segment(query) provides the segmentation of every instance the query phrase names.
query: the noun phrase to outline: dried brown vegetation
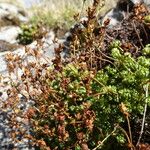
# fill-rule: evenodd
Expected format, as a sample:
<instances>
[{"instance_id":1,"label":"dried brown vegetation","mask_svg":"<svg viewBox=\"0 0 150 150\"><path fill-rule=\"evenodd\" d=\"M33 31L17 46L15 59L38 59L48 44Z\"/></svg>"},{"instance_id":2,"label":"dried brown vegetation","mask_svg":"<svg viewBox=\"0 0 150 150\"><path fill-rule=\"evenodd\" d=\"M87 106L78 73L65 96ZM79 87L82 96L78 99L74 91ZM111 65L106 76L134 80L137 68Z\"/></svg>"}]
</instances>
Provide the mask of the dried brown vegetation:
<instances>
[{"instance_id":1,"label":"dried brown vegetation","mask_svg":"<svg viewBox=\"0 0 150 150\"><path fill-rule=\"evenodd\" d=\"M74 28L72 39L69 49L69 57L64 61L61 60L61 53L63 49L63 44L55 49L55 58L51 66L48 59L43 56L42 51L42 44L39 40L36 50L26 48L26 53L23 57L24 59L17 55L8 54L6 57L10 78L11 87L7 90L8 98L2 106L3 112L10 108L12 112L8 114L9 124L13 130L11 136L15 143L20 141L19 137L25 138L29 140L31 144L45 150L56 149L64 150L68 149L83 150L93 149L94 150L102 148L107 150L116 149L149 150L149 129L143 130L147 133L147 139L142 140L143 144L136 145L137 139L140 135L140 128L132 132L133 127L132 122L136 124L138 119L142 119L145 103L144 99L148 99L145 93L149 90L149 86L143 89L143 85L149 85L150 80L149 65L149 54L146 48L146 54L143 54L143 49L149 42L149 28L144 22L144 18L148 13L147 8L142 5L136 6L129 16L115 28L108 29L109 20L101 27L97 22L96 9L100 0L94 0L92 8L87 9L87 14L88 20L81 23L85 28ZM21 94L25 103L31 101L34 103L25 110L19 108ZM18 70L22 70L22 74L18 75ZM32 57L33 61L24 58ZM29 125L31 129L30 132L26 125ZM13 75L16 79L11 78ZM44 58L44 62L40 60ZM140 59L144 60L141 63Z\"/></svg>"}]
</instances>

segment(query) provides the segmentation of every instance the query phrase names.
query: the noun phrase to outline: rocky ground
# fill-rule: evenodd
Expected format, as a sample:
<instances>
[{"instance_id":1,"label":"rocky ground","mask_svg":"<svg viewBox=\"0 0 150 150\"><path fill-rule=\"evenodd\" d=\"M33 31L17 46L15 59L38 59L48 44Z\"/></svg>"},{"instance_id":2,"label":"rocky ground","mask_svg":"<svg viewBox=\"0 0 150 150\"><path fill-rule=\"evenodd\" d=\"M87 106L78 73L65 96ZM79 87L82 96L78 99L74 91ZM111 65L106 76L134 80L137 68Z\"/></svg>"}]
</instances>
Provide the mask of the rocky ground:
<instances>
[{"instance_id":1,"label":"rocky ground","mask_svg":"<svg viewBox=\"0 0 150 150\"><path fill-rule=\"evenodd\" d=\"M24 139L20 142L18 144L14 145L10 137L10 131L15 130L15 128L11 128L9 125L9 115L11 112L11 110L3 109L1 107L4 102L7 98L7 91L10 87L10 83L8 78L7 65L5 59L5 55L6 55L11 52L18 55L23 56L24 56L25 52L25 46L18 44L17 36L22 32L20 27L18 26L22 23L24 23L28 22L28 16L26 12L20 8L10 4L6 3L0 3L0 72L1 76L0 81L0 108L1 106L0 115L0 149L3 150L10 150L16 147L16 148L20 150L25 150L32 149L34 148L30 147L29 142L28 140ZM41 48L45 56L51 59L54 57L54 47L58 45L52 45L52 41L54 38L54 33L51 31L49 31L42 40L43 44L42 48ZM25 103L24 99L20 99L20 103L18 107L23 110L26 111L26 110L30 105ZM32 49L36 49L37 42L36 41L27 46L27 47ZM29 130L29 126L27 122L26 123L22 125L28 132ZM36 61L31 57L29 57L30 61ZM40 60L43 61L44 63L44 60ZM20 119L21 121L21 118L17 118ZM62 40L59 41L62 42Z\"/></svg>"},{"instance_id":2,"label":"rocky ground","mask_svg":"<svg viewBox=\"0 0 150 150\"><path fill-rule=\"evenodd\" d=\"M20 51L21 53L22 49L21 46L17 44L17 40L16 40L18 35L21 31L19 24L22 22L26 22L28 21L28 17L26 15L24 11L17 7L16 6L5 3L0 3L0 67L0 74L4 74L4 78L6 78L7 71L5 59L5 54L6 54L13 51L15 52L20 50L17 49L21 48ZM10 114L11 110L2 110L2 108L1 107L0 113L0 149L5 150L13 149L14 145L12 143L10 136L10 131L12 131L12 130L9 126L9 112ZM0 79L0 108L2 105L6 98L7 94L6 92L9 87L9 84L5 85L2 84L2 79ZM28 149L28 141L24 141L24 143L22 143L19 145L17 145L18 149Z\"/></svg>"}]
</instances>

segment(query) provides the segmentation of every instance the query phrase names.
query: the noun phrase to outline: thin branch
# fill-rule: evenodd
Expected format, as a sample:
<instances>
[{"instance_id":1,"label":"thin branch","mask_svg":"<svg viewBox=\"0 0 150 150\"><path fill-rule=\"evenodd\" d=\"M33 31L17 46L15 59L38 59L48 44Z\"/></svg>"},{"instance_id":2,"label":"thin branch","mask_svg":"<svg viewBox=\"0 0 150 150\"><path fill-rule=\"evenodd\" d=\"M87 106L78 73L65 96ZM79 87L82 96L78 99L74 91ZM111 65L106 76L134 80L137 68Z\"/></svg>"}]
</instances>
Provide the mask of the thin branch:
<instances>
[{"instance_id":1,"label":"thin branch","mask_svg":"<svg viewBox=\"0 0 150 150\"><path fill-rule=\"evenodd\" d=\"M130 137L130 142L132 143L132 136L131 127L128 115L126 117L128 124L129 135ZM133 145L134 144L132 144L132 145Z\"/></svg>"},{"instance_id":2,"label":"thin branch","mask_svg":"<svg viewBox=\"0 0 150 150\"><path fill-rule=\"evenodd\" d=\"M95 77L91 78L103 87L104 87L106 86L95 78L93 78Z\"/></svg>"},{"instance_id":3,"label":"thin branch","mask_svg":"<svg viewBox=\"0 0 150 150\"><path fill-rule=\"evenodd\" d=\"M102 146L105 141L114 133L115 133L116 129L117 131L118 126L118 124L111 133L103 139L103 141L93 149L91 150L95 150Z\"/></svg>"},{"instance_id":4,"label":"thin branch","mask_svg":"<svg viewBox=\"0 0 150 150\"><path fill-rule=\"evenodd\" d=\"M142 125L140 135L138 141L136 145L137 147L140 143L140 139L141 140L144 128L146 115L147 108L148 98L149 94L148 90L149 86L149 83L147 83L144 87L146 99L145 100L145 104L143 118Z\"/></svg>"},{"instance_id":5,"label":"thin branch","mask_svg":"<svg viewBox=\"0 0 150 150\"><path fill-rule=\"evenodd\" d=\"M131 143L130 139L126 131L120 126L119 125L119 129L123 132L126 137L128 141L128 143Z\"/></svg>"},{"instance_id":6,"label":"thin branch","mask_svg":"<svg viewBox=\"0 0 150 150\"><path fill-rule=\"evenodd\" d=\"M134 20L132 24L133 26L139 40L140 44L142 47L143 48L144 48L143 44L142 44L140 36L138 32L137 31L136 26Z\"/></svg>"},{"instance_id":7,"label":"thin branch","mask_svg":"<svg viewBox=\"0 0 150 150\"><path fill-rule=\"evenodd\" d=\"M130 146L131 146L131 150L136 150L132 142L131 141L131 140L126 131L120 126L119 125L120 130L124 133L127 139Z\"/></svg>"}]
</instances>

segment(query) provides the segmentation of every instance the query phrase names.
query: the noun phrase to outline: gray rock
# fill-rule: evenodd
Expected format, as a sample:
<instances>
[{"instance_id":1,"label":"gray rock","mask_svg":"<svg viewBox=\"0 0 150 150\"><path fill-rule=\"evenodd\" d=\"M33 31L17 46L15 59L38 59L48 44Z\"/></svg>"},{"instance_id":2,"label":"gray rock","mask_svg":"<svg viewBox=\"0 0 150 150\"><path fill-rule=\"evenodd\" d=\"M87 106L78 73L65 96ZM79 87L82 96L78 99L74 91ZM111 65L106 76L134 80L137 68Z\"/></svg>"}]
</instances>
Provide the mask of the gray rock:
<instances>
[{"instance_id":1,"label":"gray rock","mask_svg":"<svg viewBox=\"0 0 150 150\"><path fill-rule=\"evenodd\" d=\"M19 34L20 32L21 34L22 29L21 31L20 27L14 26L4 26L6 27L2 27L0 30L0 40L1 40L11 43L17 43L17 38Z\"/></svg>"},{"instance_id":2,"label":"gray rock","mask_svg":"<svg viewBox=\"0 0 150 150\"><path fill-rule=\"evenodd\" d=\"M116 7L110 10L104 15L100 21L100 25L101 24L103 25L106 20L109 19L110 21L109 25L107 25L111 28L114 27L120 23L121 23L122 20L125 19L133 8L133 6L137 5L138 4L143 3L148 6L150 5L150 0L119 0L117 3Z\"/></svg>"},{"instance_id":3,"label":"gray rock","mask_svg":"<svg viewBox=\"0 0 150 150\"><path fill-rule=\"evenodd\" d=\"M20 47L18 44L12 44L3 40L0 40L0 52L11 51L13 51Z\"/></svg>"},{"instance_id":4,"label":"gray rock","mask_svg":"<svg viewBox=\"0 0 150 150\"><path fill-rule=\"evenodd\" d=\"M8 3L0 3L0 20L1 24L6 24L7 26L7 23L14 25L15 23L15 25L20 23L23 22L27 22L28 20L28 18L26 14L27 14L24 10L13 5Z\"/></svg>"},{"instance_id":5,"label":"gray rock","mask_svg":"<svg viewBox=\"0 0 150 150\"><path fill-rule=\"evenodd\" d=\"M17 26L24 22L27 22L28 20L28 18L25 11L22 9L11 4L7 3L0 3L0 40L1 40L11 43L17 43L17 38L19 34L20 32L21 34L21 30L19 26ZM1 48L1 42L0 44L0 50Z\"/></svg>"}]
</instances>

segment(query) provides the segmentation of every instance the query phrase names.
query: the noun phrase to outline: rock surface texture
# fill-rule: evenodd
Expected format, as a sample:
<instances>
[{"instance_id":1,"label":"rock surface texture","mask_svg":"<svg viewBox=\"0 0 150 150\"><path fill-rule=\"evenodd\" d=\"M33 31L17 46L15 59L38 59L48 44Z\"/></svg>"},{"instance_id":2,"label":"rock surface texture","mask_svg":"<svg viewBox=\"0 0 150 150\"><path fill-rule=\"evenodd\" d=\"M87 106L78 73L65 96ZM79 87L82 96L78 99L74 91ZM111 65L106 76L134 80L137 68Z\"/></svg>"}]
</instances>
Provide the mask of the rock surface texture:
<instances>
[{"instance_id":1,"label":"rock surface texture","mask_svg":"<svg viewBox=\"0 0 150 150\"><path fill-rule=\"evenodd\" d=\"M24 139L20 142L16 144L12 142L12 140L10 137L10 132L16 129L9 126L9 118L12 110L8 109L3 109L2 106L8 97L7 92L10 86L9 81L7 77L7 69L5 59L5 55L10 52L13 52L19 54L17 55L21 55L23 52L23 48L18 45L17 42L17 37L21 30L19 26L21 23L29 21L28 20L28 18L24 10L17 7L13 5L6 3L0 3L0 73L1 75L2 73L5 78L5 79L0 78L0 150L11 150L15 148L15 147L20 150L26 150L33 149L33 148L29 146L29 141L25 139ZM21 108L25 110L29 104L20 99L20 106L24 106ZM25 129L29 130L29 126L28 124L24 124L22 125ZM6 82L4 80L8 80ZM6 83L5 85L4 82ZM20 119L22 118L17 118Z\"/></svg>"},{"instance_id":2,"label":"rock surface texture","mask_svg":"<svg viewBox=\"0 0 150 150\"><path fill-rule=\"evenodd\" d=\"M32 43L26 46L26 47L18 44L17 37L20 32L22 32L19 26L20 23L25 22L28 20L27 16L25 15L26 13L22 10L12 5L4 3L0 4L0 150L11 150L15 148L19 150L30 150L34 149L30 144L29 140L19 137L17 139L21 141L16 143L11 139L10 134L13 131L17 131L14 127L10 127L10 125L9 121L12 113L12 109L7 109L2 107L4 103L10 99L8 95L8 91L10 88L10 82L9 75L7 69L7 64L5 58L6 55L12 53L17 55L21 57L22 61L26 62L26 60L29 62L36 62L35 58L31 56L26 57L25 53L25 49L27 48L32 50L33 52L37 50L39 47L37 48L38 43L35 41ZM60 44L54 44L53 42L55 35L52 31L49 31L41 41L43 43L39 50L42 56L38 61L42 64L42 63L49 63L50 66L51 64L51 60L53 59L54 55L54 48L59 46L58 45ZM19 95L20 99L17 108L25 113L30 106L32 105L32 101L26 102L26 99L22 96L24 95ZM18 120L21 124L22 128L26 129L27 134L30 130L29 122L20 117L17 117L17 122ZM12 74L11 78L15 81L16 80L16 76ZM20 76L22 75L22 71L18 69L18 75ZM58 43L63 43L63 40L58 40ZM46 60L49 60L49 62L46 62Z\"/></svg>"}]
</instances>

